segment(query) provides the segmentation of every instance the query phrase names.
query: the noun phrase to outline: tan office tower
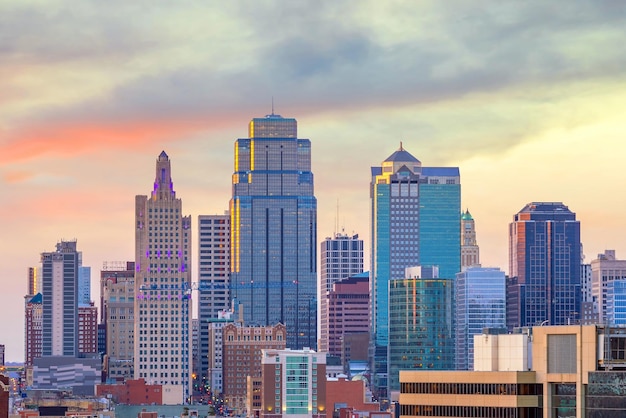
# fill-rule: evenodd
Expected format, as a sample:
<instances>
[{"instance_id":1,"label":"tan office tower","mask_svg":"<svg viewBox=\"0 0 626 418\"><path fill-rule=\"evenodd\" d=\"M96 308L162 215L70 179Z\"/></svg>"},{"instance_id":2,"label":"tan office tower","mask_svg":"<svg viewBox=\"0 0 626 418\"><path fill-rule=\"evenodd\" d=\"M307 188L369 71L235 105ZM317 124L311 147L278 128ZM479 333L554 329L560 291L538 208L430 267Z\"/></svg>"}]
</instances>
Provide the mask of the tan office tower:
<instances>
[{"instance_id":1,"label":"tan office tower","mask_svg":"<svg viewBox=\"0 0 626 418\"><path fill-rule=\"evenodd\" d=\"M134 360L134 378L144 378L148 384L163 384L164 403L186 403L191 393L191 330L191 216L182 216L182 200L176 197L171 176L171 165L167 155L163 150L156 162L156 178L151 196L136 196L135 293L135 314L134 333L135 337Z\"/></svg>"},{"instance_id":2,"label":"tan office tower","mask_svg":"<svg viewBox=\"0 0 626 418\"><path fill-rule=\"evenodd\" d=\"M480 266L479 253L479 248L477 244L476 236L475 223L473 218L468 209L461 214L461 268L463 272L467 267Z\"/></svg>"}]
</instances>

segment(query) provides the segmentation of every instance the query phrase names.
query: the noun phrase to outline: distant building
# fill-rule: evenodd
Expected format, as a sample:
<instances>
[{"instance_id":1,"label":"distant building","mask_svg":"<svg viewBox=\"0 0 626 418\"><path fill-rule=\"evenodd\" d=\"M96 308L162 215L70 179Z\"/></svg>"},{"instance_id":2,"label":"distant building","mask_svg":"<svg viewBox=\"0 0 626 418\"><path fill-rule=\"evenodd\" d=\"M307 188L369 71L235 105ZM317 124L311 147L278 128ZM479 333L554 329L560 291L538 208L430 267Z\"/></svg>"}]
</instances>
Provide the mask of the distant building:
<instances>
[{"instance_id":1,"label":"distant building","mask_svg":"<svg viewBox=\"0 0 626 418\"><path fill-rule=\"evenodd\" d=\"M506 281L504 272L497 268L486 268L475 266L466 268L463 272L457 273L455 283L455 324L456 370L473 370L474 340L473 336L481 334L484 328L506 328Z\"/></svg>"},{"instance_id":2,"label":"distant building","mask_svg":"<svg viewBox=\"0 0 626 418\"><path fill-rule=\"evenodd\" d=\"M0 374L0 417L9 417L9 408L10 386L10 382L9 377L3 374Z\"/></svg>"},{"instance_id":3,"label":"distant building","mask_svg":"<svg viewBox=\"0 0 626 418\"><path fill-rule=\"evenodd\" d=\"M610 315L608 309L609 291L616 289L615 287L609 287L610 283L614 281L626 280L626 260L620 260L616 258L615 250L606 250L603 254L599 254L597 258L591 262L592 290L592 296L597 303L598 315L598 323L611 325L610 321L616 315ZM616 287L621 290L621 285ZM615 298L611 299L615 302ZM617 306L614 303L613 307Z\"/></svg>"},{"instance_id":4,"label":"distant building","mask_svg":"<svg viewBox=\"0 0 626 418\"><path fill-rule=\"evenodd\" d=\"M34 359L42 356L42 338L43 316L43 297L40 292L39 294L25 296L25 343L24 364L26 368L32 367Z\"/></svg>"},{"instance_id":5,"label":"distant building","mask_svg":"<svg viewBox=\"0 0 626 418\"><path fill-rule=\"evenodd\" d=\"M344 372L350 377L370 369L367 367L369 356L369 352L370 332L362 332L360 333L352 333L344 334L342 338L342 353L341 362L344 367Z\"/></svg>"},{"instance_id":6,"label":"distant building","mask_svg":"<svg viewBox=\"0 0 626 418\"><path fill-rule=\"evenodd\" d=\"M163 396L162 385L147 385L144 379L136 379L138 380L129 379L122 383L118 384L98 384L96 387L96 396L101 397L106 397L111 394L111 398L116 404L138 405L142 404L147 405L163 405Z\"/></svg>"},{"instance_id":7,"label":"distant building","mask_svg":"<svg viewBox=\"0 0 626 418\"><path fill-rule=\"evenodd\" d=\"M192 325L191 329L192 335L192 351L191 355L192 361L192 370L194 378L194 383L195 385L199 375L198 371L200 364L200 360L198 356L199 340L199 320L195 317L192 321Z\"/></svg>"},{"instance_id":8,"label":"distant building","mask_svg":"<svg viewBox=\"0 0 626 418\"><path fill-rule=\"evenodd\" d=\"M582 296L581 305L581 323L584 325L591 325L599 323L599 316L597 302L596 298L593 296L592 285L592 273L591 264L583 263L581 266L581 292Z\"/></svg>"},{"instance_id":9,"label":"distant building","mask_svg":"<svg viewBox=\"0 0 626 418\"><path fill-rule=\"evenodd\" d=\"M507 286L507 327L511 329L518 327L545 325L563 325L579 323L581 310L581 255L580 222L576 220L576 214L561 202L533 202L528 204L517 213L509 227L510 276Z\"/></svg>"},{"instance_id":10,"label":"distant building","mask_svg":"<svg viewBox=\"0 0 626 418\"><path fill-rule=\"evenodd\" d=\"M56 251L41 253L42 273L42 306L43 310L42 335L42 357L51 356L66 356L75 357L79 354L78 349L78 277L82 256L77 250L77 241L62 241L56 245Z\"/></svg>"},{"instance_id":11,"label":"distant building","mask_svg":"<svg viewBox=\"0 0 626 418\"><path fill-rule=\"evenodd\" d=\"M191 217L182 215L182 199L176 197L172 179L171 161L163 150L157 158L155 166L155 178L150 196L140 195L135 197L135 235L134 364L134 379L144 378L148 384L162 384L167 392L170 387L180 393L179 402L184 403L191 394L191 321L192 317L191 284Z\"/></svg>"},{"instance_id":12,"label":"distant building","mask_svg":"<svg viewBox=\"0 0 626 418\"><path fill-rule=\"evenodd\" d=\"M317 353L309 349L302 350L262 350L262 388L260 418L267 418L308 417L315 418L326 418L332 416L327 412L325 367L326 353Z\"/></svg>"},{"instance_id":13,"label":"distant building","mask_svg":"<svg viewBox=\"0 0 626 418\"><path fill-rule=\"evenodd\" d=\"M468 267L480 265L479 250L476 238L475 222L468 209L461 214L461 272Z\"/></svg>"},{"instance_id":14,"label":"distant building","mask_svg":"<svg viewBox=\"0 0 626 418\"><path fill-rule=\"evenodd\" d=\"M133 364L134 346L135 339L134 335L135 273L135 262L105 262L100 273L101 309L101 322L105 328L104 336L106 343L104 368L107 381L122 381L133 378L134 374Z\"/></svg>"},{"instance_id":15,"label":"distant building","mask_svg":"<svg viewBox=\"0 0 626 418\"><path fill-rule=\"evenodd\" d=\"M78 307L78 355L90 354L94 354L98 353L98 315L97 308L94 304L94 302L90 302L90 305L83 305Z\"/></svg>"},{"instance_id":16,"label":"distant building","mask_svg":"<svg viewBox=\"0 0 626 418\"><path fill-rule=\"evenodd\" d=\"M69 389L76 395L94 395L95 385L101 382L101 374L102 366L100 358L96 356L92 358L80 358L68 356L45 356L34 360L33 373L33 382L34 388L39 390L46 389L52 390Z\"/></svg>"},{"instance_id":17,"label":"distant building","mask_svg":"<svg viewBox=\"0 0 626 418\"><path fill-rule=\"evenodd\" d=\"M91 298L91 267L85 266L80 266L78 272L78 306L90 306ZM81 265L82 263L82 254L81 256Z\"/></svg>"},{"instance_id":18,"label":"distant building","mask_svg":"<svg viewBox=\"0 0 626 418\"><path fill-rule=\"evenodd\" d=\"M371 401L371 396L367 396L365 381L360 379L354 380L348 380L344 377L340 377L336 379L327 379L326 384L326 404L328 409L327 414L328 418L332 417L343 408L350 408L356 412L375 412L380 411L380 403Z\"/></svg>"},{"instance_id":19,"label":"distant building","mask_svg":"<svg viewBox=\"0 0 626 418\"><path fill-rule=\"evenodd\" d=\"M4 344L0 344L0 366L4 366L5 364L5 346Z\"/></svg>"},{"instance_id":20,"label":"distant building","mask_svg":"<svg viewBox=\"0 0 626 418\"><path fill-rule=\"evenodd\" d=\"M246 408L246 401L248 390L247 377L256 378L261 377L261 366L262 350L266 349L281 350L286 347L286 327L280 323L274 326L257 327L239 326L231 323L225 325L222 330L223 342L223 395L229 406L240 413Z\"/></svg>"},{"instance_id":21,"label":"distant building","mask_svg":"<svg viewBox=\"0 0 626 418\"><path fill-rule=\"evenodd\" d=\"M27 293L27 295L34 295L41 292L41 279L38 274L39 272L37 267L29 267L28 270Z\"/></svg>"},{"instance_id":22,"label":"distant building","mask_svg":"<svg viewBox=\"0 0 626 418\"><path fill-rule=\"evenodd\" d=\"M327 237L320 245L321 262L320 301L320 344L319 351L326 351L336 356L340 355L336 344L331 351L329 317L328 302L329 294L333 289L333 284L339 280L359 274L363 272L363 240L356 234L351 236L343 233L337 233L332 237Z\"/></svg>"},{"instance_id":23,"label":"distant building","mask_svg":"<svg viewBox=\"0 0 626 418\"><path fill-rule=\"evenodd\" d=\"M207 374L208 378L207 382L211 391L215 394L221 394L223 391L223 328L230 323L234 323L232 316L232 312L226 311L218 314L218 318L210 319L208 324L209 334L208 358L209 360Z\"/></svg>"},{"instance_id":24,"label":"distant building","mask_svg":"<svg viewBox=\"0 0 626 418\"><path fill-rule=\"evenodd\" d=\"M619 280L613 280L607 283L606 308L606 322L611 325L620 326L626 326L626 279L621 279Z\"/></svg>"},{"instance_id":25,"label":"distant building","mask_svg":"<svg viewBox=\"0 0 626 418\"><path fill-rule=\"evenodd\" d=\"M230 241L230 217L227 211L224 215L199 215L198 220L198 292L197 317L199 322L198 347L198 357L199 361L197 373L201 382L205 383L210 380L208 372L210 359L209 354L209 321L218 318L220 312L227 311L229 307Z\"/></svg>"},{"instance_id":26,"label":"distant building","mask_svg":"<svg viewBox=\"0 0 626 418\"><path fill-rule=\"evenodd\" d=\"M455 365L453 292L454 288L454 278L440 278L436 266L406 267L405 279L394 279L389 282L389 343L388 350L389 378L388 393L400 390L399 370L453 370Z\"/></svg>"},{"instance_id":27,"label":"distant building","mask_svg":"<svg viewBox=\"0 0 626 418\"><path fill-rule=\"evenodd\" d=\"M368 333L370 330L370 304L369 281L369 273L366 272L343 279L334 282L332 289L328 294L326 298L327 304L327 316L326 321L328 325L328 353L339 358L342 356L342 343L345 336L354 333Z\"/></svg>"}]
</instances>

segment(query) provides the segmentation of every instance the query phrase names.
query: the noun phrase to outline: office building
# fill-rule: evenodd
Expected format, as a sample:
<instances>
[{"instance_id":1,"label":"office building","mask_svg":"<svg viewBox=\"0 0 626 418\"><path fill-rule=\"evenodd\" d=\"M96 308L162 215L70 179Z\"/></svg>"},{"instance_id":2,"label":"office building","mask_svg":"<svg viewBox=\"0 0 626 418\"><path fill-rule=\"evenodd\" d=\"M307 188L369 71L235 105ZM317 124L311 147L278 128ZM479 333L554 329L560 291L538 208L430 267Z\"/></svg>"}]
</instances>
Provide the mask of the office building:
<instances>
[{"instance_id":1,"label":"office building","mask_svg":"<svg viewBox=\"0 0 626 418\"><path fill-rule=\"evenodd\" d=\"M388 357L389 376L388 393L399 390L399 370L453 370L455 363L454 330L454 307L453 302L454 278L439 278L437 266L417 266L406 268L405 279L392 279L389 283L389 334Z\"/></svg>"},{"instance_id":2,"label":"office building","mask_svg":"<svg viewBox=\"0 0 626 418\"><path fill-rule=\"evenodd\" d=\"M616 258L615 250L605 250L604 254L598 254L597 258L591 262L591 271L592 281L591 290L593 298L597 305L598 315L598 323L611 325L608 310L609 291L616 289L621 290L621 286L614 287L610 287L610 282L617 281L626 280L626 260L620 260Z\"/></svg>"},{"instance_id":3,"label":"office building","mask_svg":"<svg viewBox=\"0 0 626 418\"><path fill-rule=\"evenodd\" d=\"M91 298L91 267L85 266L81 266L78 270L78 302L79 306L83 306L87 307L90 306ZM82 265L82 259L81 262Z\"/></svg>"},{"instance_id":4,"label":"office building","mask_svg":"<svg viewBox=\"0 0 626 418\"><path fill-rule=\"evenodd\" d=\"M456 370L472 370L474 354L474 335L480 335L484 328L506 328L506 281L504 272L497 268L474 267L467 267L463 272L457 273L455 283L455 310Z\"/></svg>"},{"instance_id":5,"label":"office building","mask_svg":"<svg viewBox=\"0 0 626 418\"><path fill-rule=\"evenodd\" d=\"M234 323L231 311L225 311L217 315L218 317L214 319L209 319L208 329L209 328L208 366L207 379L208 389L212 391L214 395L220 395L223 391L223 329L227 324Z\"/></svg>"},{"instance_id":6,"label":"office building","mask_svg":"<svg viewBox=\"0 0 626 418\"><path fill-rule=\"evenodd\" d=\"M41 279L38 275L38 271L37 267L29 267L28 270L27 293L27 294L32 296L37 294L41 292L41 285L40 281Z\"/></svg>"},{"instance_id":7,"label":"office building","mask_svg":"<svg viewBox=\"0 0 626 418\"><path fill-rule=\"evenodd\" d=\"M257 327L239 326L233 323L225 325L222 330L223 342L223 396L229 407L238 413L242 413L246 408L246 402L248 386L247 381L248 376L253 379L261 377L261 366L262 350L268 349L277 350L284 350L286 342L286 327L281 324L270 326Z\"/></svg>"},{"instance_id":8,"label":"office building","mask_svg":"<svg viewBox=\"0 0 626 418\"><path fill-rule=\"evenodd\" d=\"M238 139L235 144L235 164L233 178L233 192L230 204L231 228L231 298L237 301L235 306L242 309L245 325L262 326L284 323L287 330L287 348L316 347L317 335L317 204L313 188L313 175L311 171L311 144L309 140L297 138L297 120L272 114L262 118L255 118L250 122L248 138Z\"/></svg>"},{"instance_id":9,"label":"office building","mask_svg":"<svg viewBox=\"0 0 626 418\"><path fill-rule=\"evenodd\" d=\"M475 222L468 209L467 210L461 214L461 269L462 271L468 267L480 265L479 250L476 238Z\"/></svg>"},{"instance_id":10,"label":"office building","mask_svg":"<svg viewBox=\"0 0 626 418\"><path fill-rule=\"evenodd\" d=\"M325 351L330 352L329 333L329 321L328 300L329 294L333 288L333 283L343 278L350 277L363 272L363 240L359 239L358 234L353 235L349 235L341 233L335 233L333 237L328 237L321 243L320 248L321 261L320 268L321 272L320 291L320 328L319 351ZM336 356L339 351L335 350L331 354Z\"/></svg>"},{"instance_id":11,"label":"office building","mask_svg":"<svg viewBox=\"0 0 626 418\"><path fill-rule=\"evenodd\" d=\"M220 312L229 310L230 240L230 220L229 213L221 215L199 215L198 220L198 293L197 315L199 323L198 336L198 368L197 372L201 382L205 382L209 380L208 372L210 359L208 355L209 347L209 321L218 318Z\"/></svg>"},{"instance_id":12,"label":"office building","mask_svg":"<svg viewBox=\"0 0 626 418\"><path fill-rule=\"evenodd\" d=\"M592 271L590 263L583 263L581 267L581 323L584 325L591 325L599 323L599 311L596 298L593 296L592 287Z\"/></svg>"},{"instance_id":13,"label":"office building","mask_svg":"<svg viewBox=\"0 0 626 418\"><path fill-rule=\"evenodd\" d=\"M125 381L134 377L133 365L134 347L135 277L135 262L105 262L100 273L101 305L101 322L105 329L104 335L106 356L104 366L107 381L116 382Z\"/></svg>"},{"instance_id":14,"label":"office building","mask_svg":"<svg viewBox=\"0 0 626 418\"><path fill-rule=\"evenodd\" d=\"M34 359L42 356L42 345L43 311L43 297L41 293L38 293L32 297L31 295L25 296L25 343L24 364L25 368L29 368L33 366Z\"/></svg>"},{"instance_id":15,"label":"office building","mask_svg":"<svg viewBox=\"0 0 626 418\"><path fill-rule=\"evenodd\" d=\"M334 282L332 289L327 295L328 311L327 317L328 329L328 354L338 357L342 357L342 348L345 337L350 334L363 333L369 333L370 329L370 305L369 282L369 272L358 274Z\"/></svg>"},{"instance_id":16,"label":"office building","mask_svg":"<svg viewBox=\"0 0 626 418\"><path fill-rule=\"evenodd\" d=\"M626 279L622 279L618 280L613 280L607 283L606 308L605 316L606 321L609 325L622 326L626 325Z\"/></svg>"},{"instance_id":17,"label":"office building","mask_svg":"<svg viewBox=\"0 0 626 418\"><path fill-rule=\"evenodd\" d=\"M151 196L136 196L135 229L135 251L134 358L134 379L144 378L148 384L163 384L164 392L177 391L181 403L186 402L191 392L191 217L182 215L182 200L176 197L171 176L171 164L168 155L163 150L156 162L156 176Z\"/></svg>"},{"instance_id":18,"label":"office building","mask_svg":"<svg viewBox=\"0 0 626 418\"><path fill-rule=\"evenodd\" d=\"M562 325L579 323L580 318L581 296L581 257L580 224L575 214L561 202L533 202L526 205L521 211L514 215L514 221L509 225L510 277L507 286L507 328L540 325Z\"/></svg>"},{"instance_id":19,"label":"office building","mask_svg":"<svg viewBox=\"0 0 626 418\"><path fill-rule=\"evenodd\" d=\"M56 251L41 253L42 291L42 357L51 356L71 356L76 357L78 353L78 273L81 266L81 255L77 250L77 241L62 241L56 245Z\"/></svg>"},{"instance_id":20,"label":"office building","mask_svg":"<svg viewBox=\"0 0 626 418\"><path fill-rule=\"evenodd\" d=\"M5 364L5 346L4 344L0 344L0 366L4 366Z\"/></svg>"},{"instance_id":21,"label":"office building","mask_svg":"<svg viewBox=\"0 0 626 418\"><path fill-rule=\"evenodd\" d=\"M88 306L78 306L78 354L81 355L98 353L98 315L97 308L92 301Z\"/></svg>"},{"instance_id":22,"label":"office building","mask_svg":"<svg viewBox=\"0 0 626 418\"><path fill-rule=\"evenodd\" d=\"M372 320L374 340L373 385L378 388L386 388L387 365L386 358L388 341L389 283L391 279L403 279L406 267L421 265L439 266L440 277L452 279L461 270L460 191L460 176L458 167L423 167L420 161L403 148L402 143L399 149L390 156L378 167L372 167L370 189L372 222L371 269ZM385 398L385 394L378 391L377 396Z\"/></svg>"},{"instance_id":23,"label":"office building","mask_svg":"<svg viewBox=\"0 0 626 418\"><path fill-rule=\"evenodd\" d=\"M261 409L259 414L260 418L284 418L291 417L298 418L302 417L323 418L327 417L326 392L326 353L318 353L306 348L302 350L262 350L262 362Z\"/></svg>"}]
</instances>

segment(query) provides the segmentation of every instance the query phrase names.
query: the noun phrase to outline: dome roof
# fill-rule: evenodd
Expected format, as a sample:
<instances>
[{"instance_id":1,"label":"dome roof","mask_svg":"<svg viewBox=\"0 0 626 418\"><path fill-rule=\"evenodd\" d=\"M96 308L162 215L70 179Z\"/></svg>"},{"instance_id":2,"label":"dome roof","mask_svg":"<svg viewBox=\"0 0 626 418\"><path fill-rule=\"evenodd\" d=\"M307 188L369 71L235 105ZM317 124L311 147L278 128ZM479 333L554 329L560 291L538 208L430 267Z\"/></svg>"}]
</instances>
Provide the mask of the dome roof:
<instances>
[{"instance_id":1,"label":"dome roof","mask_svg":"<svg viewBox=\"0 0 626 418\"><path fill-rule=\"evenodd\" d=\"M462 213L461 218L461 220L465 220L470 221L468 220L473 220L473 218L469 211L469 210L466 209L466 211Z\"/></svg>"}]
</instances>

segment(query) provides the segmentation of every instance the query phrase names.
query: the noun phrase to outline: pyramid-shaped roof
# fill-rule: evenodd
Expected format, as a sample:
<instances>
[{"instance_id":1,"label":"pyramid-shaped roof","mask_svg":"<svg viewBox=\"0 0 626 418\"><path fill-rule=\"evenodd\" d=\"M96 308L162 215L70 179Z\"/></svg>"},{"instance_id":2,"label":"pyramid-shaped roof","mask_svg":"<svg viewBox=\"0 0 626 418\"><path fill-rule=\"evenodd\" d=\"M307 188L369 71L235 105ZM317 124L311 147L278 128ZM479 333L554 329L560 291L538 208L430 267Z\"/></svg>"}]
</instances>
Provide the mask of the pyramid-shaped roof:
<instances>
[{"instance_id":1,"label":"pyramid-shaped roof","mask_svg":"<svg viewBox=\"0 0 626 418\"><path fill-rule=\"evenodd\" d=\"M407 151L403 149L402 142L400 144L400 148L388 157L384 162L391 162L395 163L400 162L410 162L414 163L415 162L420 163L420 161Z\"/></svg>"}]
</instances>

